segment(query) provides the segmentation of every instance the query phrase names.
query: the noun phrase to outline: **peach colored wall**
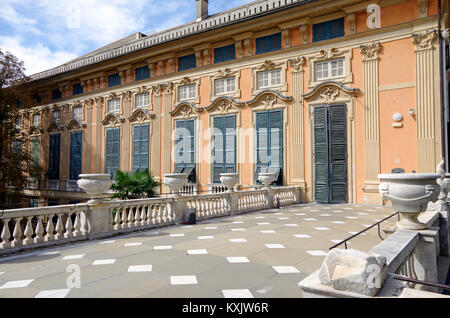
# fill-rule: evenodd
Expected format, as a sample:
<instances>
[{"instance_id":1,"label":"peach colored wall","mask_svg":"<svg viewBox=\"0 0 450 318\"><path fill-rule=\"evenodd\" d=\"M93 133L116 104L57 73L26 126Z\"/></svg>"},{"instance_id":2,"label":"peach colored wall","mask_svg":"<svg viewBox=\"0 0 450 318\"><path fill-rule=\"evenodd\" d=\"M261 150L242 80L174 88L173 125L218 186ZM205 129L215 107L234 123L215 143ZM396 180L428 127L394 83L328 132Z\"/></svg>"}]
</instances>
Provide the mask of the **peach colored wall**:
<instances>
[{"instance_id":1,"label":"peach colored wall","mask_svg":"<svg viewBox=\"0 0 450 318\"><path fill-rule=\"evenodd\" d=\"M302 40L300 31L298 27L296 28L294 28L290 29L291 39L291 47L302 45Z\"/></svg>"}]
</instances>

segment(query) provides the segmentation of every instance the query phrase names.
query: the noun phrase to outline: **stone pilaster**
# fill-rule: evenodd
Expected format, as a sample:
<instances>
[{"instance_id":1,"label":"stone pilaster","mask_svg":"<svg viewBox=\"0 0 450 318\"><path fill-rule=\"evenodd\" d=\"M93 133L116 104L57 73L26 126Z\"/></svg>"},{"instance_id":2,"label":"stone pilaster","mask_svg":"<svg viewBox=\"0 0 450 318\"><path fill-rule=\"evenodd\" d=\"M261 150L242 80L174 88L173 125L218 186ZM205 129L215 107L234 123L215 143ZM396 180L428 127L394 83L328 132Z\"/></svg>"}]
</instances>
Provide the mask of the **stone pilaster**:
<instances>
[{"instance_id":1,"label":"stone pilaster","mask_svg":"<svg viewBox=\"0 0 450 318\"><path fill-rule=\"evenodd\" d=\"M151 163L152 167L151 168L152 174L156 181L160 182L162 180L161 167L161 134L162 96L162 90L160 86L153 87L154 97L154 108L155 118L152 122L153 128L152 126L151 147L151 155L152 153Z\"/></svg>"},{"instance_id":2,"label":"stone pilaster","mask_svg":"<svg viewBox=\"0 0 450 318\"><path fill-rule=\"evenodd\" d=\"M435 88L434 84L435 78L439 74L435 74L434 49L434 42L437 36L436 31L433 31L421 34L413 34L411 37L415 48L416 66L416 92L417 106L416 115L417 121L418 165L418 172L434 172L437 163L435 154L436 152L436 126L440 123L436 123L435 112Z\"/></svg>"},{"instance_id":3,"label":"stone pilaster","mask_svg":"<svg viewBox=\"0 0 450 318\"><path fill-rule=\"evenodd\" d=\"M243 41L244 43L245 48L246 52L245 56L248 57L252 56L253 54L252 42L251 38L248 38Z\"/></svg>"},{"instance_id":4,"label":"stone pilaster","mask_svg":"<svg viewBox=\"0 0 450 318\"><path fill-rule=\"evenodd\" d=\"M299 27L302 39L302 44L308 44L308 24L304 24Z\"/></svg>"},{"instance_id":5,"label":"stone pilaster","mask_svg":"<svg viewBox=\"0 0 450 318\"><path fill-rule=\"evenodd\" d=\"M304 93L303 89L304 85L304 72L303 67L306 61L304 57L297 57L297 58L289 61L292 75L292 94L293 98L292 107L292 153L293 163L291 164L292 170L292 184L299 184L302 189L302 196L305 194L305 185L304 152L304 107L302 95ZM306 198L302 197L301 199L303 203Z\"/></svg>"},{"instance_id":6,"label":"stone pilaster","mask_svg":"<svg viewBox=\"0 0 450 318\"><path fill-rule=\"evenodd\" d=\"M105 138L103 129L102 120L102 111L103 103L104 99L101 97L97 97L99 98L95 98L96 108L96 112L95 135L96 137L95 142L95 146L96 152L94 157L95 158L95 173L104 173L104 171L102 170L104 158L102 156L102 151L103 147L102 140Z\"/></svg>"},{"instance_id":7,"label":"stone pilaster","mask_svg":"<svg viewBox=\"0 0 450 318\"><path fill-rule=\"evenodd\" d=\"M125 138L131 137L131 126L130 121L125 121L122 126L123 131L124 132L120 134L125 137L121 141L121 155L120 166L122 171L131 171L130 156L132 143L127 141ZM128 118L132 115L131 106L131 91L127 91L122 93L123 107L123 118Z\"/></svg>"},{"instance_id":8,"label":"stone pilaster","mask_svg":"<svg viewBox=\"0 0 450 318\"><path fill-rule=\"evenodd\" d=\"M291 34L289 29L285 29L283 30L282 31L282 35L284 44L284 48L290 48L291 46L291 41L290 36Z\"/></svg>"},{"instance_id":9,"label":"stone pilaster","mask_svg":"<svg viewBox=\"0 0 450 318\"><path fill-rule=\"evenodd\" d=\"M164 109L162 115L164 136L163 137L164 142L163 149L163 174L171 173L171 156L172 134L172 122L170 113L172 109L172 91L173 85L170 81L169 83L163 84L164 101Z\"/></svg>"},{"instance_id":10,"label":"stone pilaster","mask_svg":"<svg viewBox=\"0 0 450 318\"><path fill-rule=\"evenodd\" d=\"M363 187L365 203L381 203L381 198L378 192L379 181L378 176L380 172L380 139L379 116L379 93L378 89L379 81L379 58L378 54L381 48L380 43L372 43L372 44L360 46L360 50L363 57L364 71L364 106L365 140L365 154L366 170L365 181Z\"/></svg>"},{"instance_id":11,"label":"stone pilaster","mask_svg":"<svg viewBox=\"0 0 450 318\"><path fill-rule=\"evenodd\" d=\"M69 179L70 159L70 136L66 127L67 124L70 119L69 114L69 109L68 105L65 105L60 108L61 112L61 126L63 127L61 130L61 143L60 147L61 151L60 156L60 188L65 186L65 182Z\"/></svg>"},{"instance_id":12,"label":"stone pilaster","mask_svg":"<svg viewBox=\"0 0 450 318\"><path fill-rule=\"evenodd\" d=\"M85 108L86 120L87 126L84 132L82 148L83 157L85 162L85 170L81 172L83 173L93 173L91 170L91 159L92 139L92 130L93 132L92 125L92 113L94 100L91 99L86 103Z\"/></svg>"}]
</instances>

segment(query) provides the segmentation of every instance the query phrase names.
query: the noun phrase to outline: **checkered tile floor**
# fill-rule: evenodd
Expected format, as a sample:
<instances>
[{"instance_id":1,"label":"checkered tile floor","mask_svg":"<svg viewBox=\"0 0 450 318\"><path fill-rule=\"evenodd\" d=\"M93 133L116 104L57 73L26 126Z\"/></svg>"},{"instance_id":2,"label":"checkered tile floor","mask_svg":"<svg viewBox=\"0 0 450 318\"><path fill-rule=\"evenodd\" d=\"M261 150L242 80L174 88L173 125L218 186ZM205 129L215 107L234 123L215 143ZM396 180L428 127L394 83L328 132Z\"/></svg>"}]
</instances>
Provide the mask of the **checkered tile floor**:
<instances>
[{"instance_id":1,"label":"checkered tile floor","mask_svg":"<svg viewBox=\"0 0 450 318\"><path fill-rule=\"evenodd\" d=\"M389 207L358 205L334 205L301 204L279 209L275 209L202 221L195 225L174 226L60 247L0 258L0 297L60 298L69 297L170 297L175 298L198 297L223 297L227 298L302 297L301 291L296 284L308 275L319 268L330 246L374 223L376 219L381 219L395 212ZM375 228L351 240L350 247L366 251L380 242Z\"/></svg>"}]
</instances>

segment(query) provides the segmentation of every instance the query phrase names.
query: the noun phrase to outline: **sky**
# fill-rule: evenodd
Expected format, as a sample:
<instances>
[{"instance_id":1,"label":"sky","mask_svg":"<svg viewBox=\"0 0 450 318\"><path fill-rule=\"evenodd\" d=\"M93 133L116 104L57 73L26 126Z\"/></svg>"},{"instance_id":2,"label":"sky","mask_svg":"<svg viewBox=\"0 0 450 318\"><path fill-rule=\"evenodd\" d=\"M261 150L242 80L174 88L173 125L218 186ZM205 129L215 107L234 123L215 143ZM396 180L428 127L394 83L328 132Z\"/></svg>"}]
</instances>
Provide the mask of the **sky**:
<instances>
[{"instance_id":1,"label":"sky","mask_svg":"<svg viewBox=\"0 0 450 318\"><path fill-rule=\"evenodd\" d=\"M194 21L196 12L195 0L62 0L1 0L0 19L0 48L3 52L9 51L25 63L26 74L31 75L55 67L124 37L140 31L147 35L186 23ZM209 14L215 14L251 2L251 0L209 0Z\"/></svg>"}]
</instances>

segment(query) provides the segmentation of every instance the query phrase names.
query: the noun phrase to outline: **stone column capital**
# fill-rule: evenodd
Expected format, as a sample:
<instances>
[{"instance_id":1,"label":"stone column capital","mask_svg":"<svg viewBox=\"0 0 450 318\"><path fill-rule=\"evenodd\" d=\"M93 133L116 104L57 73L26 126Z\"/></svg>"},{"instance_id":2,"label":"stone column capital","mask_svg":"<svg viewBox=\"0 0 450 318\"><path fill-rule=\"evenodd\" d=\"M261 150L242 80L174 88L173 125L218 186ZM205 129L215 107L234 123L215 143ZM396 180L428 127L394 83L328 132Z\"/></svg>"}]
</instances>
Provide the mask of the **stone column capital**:
<instances>
[{"instance_id":1,"label":"stone column capital","mask_svg":"<svg viewBox=\"0 0 450 318\"><path fill-rule=\"evenodd\" d=\"M363 57L363 62L366 62L379 59L379 53L381 49L381 44L378 42L374 42L374 43L366 45L361 45L360 47L360 51Z\"/></svg>"},{"instance_id":2,"label":"stone column capital","mask_svg":"<svg viewBox=\"0 0 450 318\"><path fill-rule=\"evenodd\" d=\"M434 47L434 41L437 37L437 33L436 30L432 30L425 33L416 34L416 33L411 35L411 38L415 48L415 52L419 52L423 51L432 50Z\"/></svg>"}]
</instances>

